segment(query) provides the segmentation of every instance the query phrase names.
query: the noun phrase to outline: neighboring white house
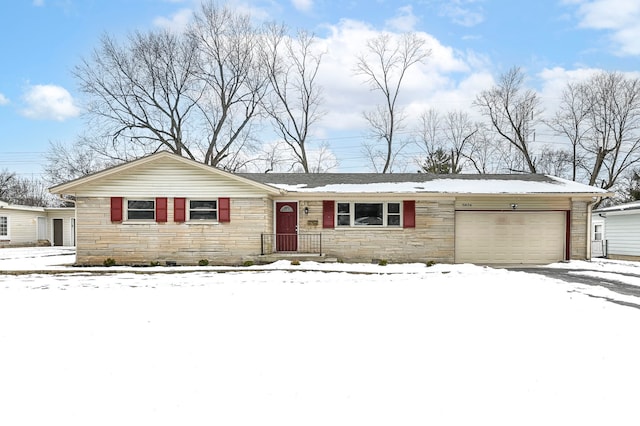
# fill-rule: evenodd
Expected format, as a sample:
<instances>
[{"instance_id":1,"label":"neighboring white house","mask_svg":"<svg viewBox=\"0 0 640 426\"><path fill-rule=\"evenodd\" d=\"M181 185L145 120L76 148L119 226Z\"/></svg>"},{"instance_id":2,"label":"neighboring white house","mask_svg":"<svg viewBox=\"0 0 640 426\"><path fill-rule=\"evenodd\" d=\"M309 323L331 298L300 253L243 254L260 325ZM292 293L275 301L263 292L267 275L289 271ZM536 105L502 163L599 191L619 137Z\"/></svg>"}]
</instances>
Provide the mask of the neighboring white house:
<instances>
[{"instance_id":1,"label":"neighboring white house","mask_svg":"<svg viewBox=\"0 0 640 426\"><path fill-rule=\"evenodd\" d=\"M75 246L75 208L49 208L18 205L0 201L0 247L42 245Z\"/></svg>"},{"instance_id":2,"label":"neighboring white house","mask_svg":"<svg viewBox=\"0 0 640 426\"><path fill-rule=\"evenodd\" d=\"M593 238L594 242L599 239L602 241L606 256L613 259L632 260L640 260L640 201L635 201L610 207L600 208L593 211L592 218L592 224ZM592 243L592 247L597 244ZM597 256L594 251L593 256Z\"/></svg>"}]
</instances>

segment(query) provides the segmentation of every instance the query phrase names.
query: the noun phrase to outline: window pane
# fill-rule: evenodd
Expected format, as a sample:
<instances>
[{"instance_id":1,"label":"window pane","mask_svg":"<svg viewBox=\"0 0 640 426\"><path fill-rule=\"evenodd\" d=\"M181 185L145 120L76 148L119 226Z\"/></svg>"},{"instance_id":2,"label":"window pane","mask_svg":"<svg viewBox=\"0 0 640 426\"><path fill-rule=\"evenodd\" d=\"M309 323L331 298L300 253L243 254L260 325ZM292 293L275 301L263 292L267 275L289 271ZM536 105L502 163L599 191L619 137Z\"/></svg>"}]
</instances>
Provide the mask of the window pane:
<instances>
[{"instance_id":1,"label":"window pane","mask_svg":"<svg viewBox=\"0 0 640 426\"><path fill-rule=\"evenodd\" d=\"M338 215L338 226L350 226L350 216L348 215Z\"/></svg>"},{"instance_id":2,"label":"window pane","mask_svg":"<svg viewBox=\"0 0 640 426\"><path fill-rule=\"evenodd\" d=\"M388 213L391 214L396 214L400 213L400 204L398 203L389 203L388 206Z\"/></svg>"},{"instance_id":3,"label":"window pane","mask_svg":"<svg viewBox=\"0 0 640 426\"><path fill-rule=\"evenodd\" d=\"M155 210L154 204L154 201L150 200L128 200L128 208L131 209Z\"/></svg>"},{"instance_id":4,"label":"window pane","mask_svg":"<svg viewBox=\"0 0 640 426\"><path fill-rule=\"evenodd\" d=\"M8 234L8 218L6 217L0 217L0 236L7 236Z\"/></svg>"},{"instance_id":5,"label":"window pane","mask_svg":"<svg viewBox=\"0 0 640 426\"><path fill-rule=\"evenodd\" d=\"M194 210L190 212L190 219L193 220L216 220L217 218L217 212L215 211L198 210Z\"/></svg>"},{"instance_id":6,"label":"window pane","mask_svg":"<svg viewBox=\"0 0 640 426\"><path fill-rule=\"evenodd\" d=\"M129 210L128 213L128 219L132 220L141 219L148 219L153 220L155 217L154 211L152 209L151 211L147 210Z\"/></svg>"},{"instance_id":7,"label":"window pane","mask_svg":"<svg viewBox=\"0 0 640 426\"><path fill-rule=\"evenodd\" d=\"M194 200L190 201L190 209L198 209L215 210L217 207L217 202L214 200L203 201L199 200Z\"/></svg>"},{"instance_id":8,"label":"window pane","mask_svg":"<svg viewBox=\"0 0 640 426\"><path fill-rule=\"evenodd\" d=\"M350 207L349 203L338 203L338 213L341 214L348 214L350 211Z\"/></svg>"},{"instance_id":9,"label":"window pane","mask_svg":"<svg viewBox=\"0 0 640 426\"><path fill-rule=\"evenodd\" d=\"M400 216L398 215L389 215L387 219L388 226L399 226L400 224Z\"/></svg>"},{"instance_id":10,"label":"window pane","mask_svg":"<svg viewBox=\"0 0 640 426\"><path fill-rule=\"evenodd\" d=\"M382 225L383 223L382 217L383 217L383 203L356 203L354 208L355 212L354 225L361 226Z\"/></svg>"}]
</instances>

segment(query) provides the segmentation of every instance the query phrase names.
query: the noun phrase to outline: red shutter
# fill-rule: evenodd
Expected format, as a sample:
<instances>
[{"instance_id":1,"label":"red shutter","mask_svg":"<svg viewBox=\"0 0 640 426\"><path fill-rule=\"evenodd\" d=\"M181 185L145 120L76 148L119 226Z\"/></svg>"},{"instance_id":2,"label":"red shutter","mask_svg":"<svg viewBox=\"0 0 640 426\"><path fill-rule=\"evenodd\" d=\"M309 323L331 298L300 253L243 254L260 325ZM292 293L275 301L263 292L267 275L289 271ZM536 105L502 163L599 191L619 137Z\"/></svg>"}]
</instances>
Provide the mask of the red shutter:
<instances>
[{"instance_id":1,"label":"red shutter","mask_svg":"<svg viewBox=\"0 0 640 426\"><path fill-rule=\"evenodd\" d=\"M156 222L167 222L167 198L156 198Z\"/></svg>"},{"instance_id":2,"label":"red shutter","mask_svg":"<svg viewBox=\"0 0 640 426\"><path fill-rule=\"evenodd\" d=\"M186 203L186 199L184 198L174 198L174 222L185 222L186 216L186 211L185 207Z\"/></svg>"},{"instance_id":3,"label":"red shutter","mask_svg":"<svg viewBox=\"0 0 640 426\"><path fill-rule=\"evenodd\" d=\"M335 218L335 202L332 200L323 200L323 228L334 228Z\"/></svg>"},{"instance_id":4,"label":"red shutter","mask_svg":"<svg viewBox=\"0 0 640 426\"><path fill-rule=\"evenodd\" d=\"M123 197L111 197L111 222L121 222L123 219Z\"/></svg>"},{"instance_id":5,"label":"red shutter","mask_svg":"<svg viewBox=\"0 0 640 426\"><path fill-rule=\"evenodd\" d=\"M228 198L219 198L218 201L218 221L221 222L230 222L230 199Z\"/></svg>"},{"instance_id":6,"label":"red shutter","mask_svg":"<svg viewBox=\"0 0 640 426\"><path fill-rule=\"evenodd\" d=\"M407 200L403 202L403 228L415 228L415 200Z\"/></svg>"}]
</instances>

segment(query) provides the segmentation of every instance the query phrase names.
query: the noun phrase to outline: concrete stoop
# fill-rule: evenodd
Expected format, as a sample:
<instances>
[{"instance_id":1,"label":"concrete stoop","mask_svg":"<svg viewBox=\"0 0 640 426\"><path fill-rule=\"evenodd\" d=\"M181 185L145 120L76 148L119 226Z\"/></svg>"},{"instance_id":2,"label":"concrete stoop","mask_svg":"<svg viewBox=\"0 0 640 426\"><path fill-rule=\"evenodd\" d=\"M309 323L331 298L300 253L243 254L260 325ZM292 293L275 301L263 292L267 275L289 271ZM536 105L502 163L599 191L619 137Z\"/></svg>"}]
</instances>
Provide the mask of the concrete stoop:
<instances>
[{"instance_id":1,"label":"concrete stoop","mask_svg":"<svg viewBox=\"0 0 640 426\"><path fill-rule=\"evenodd\" d=\"M322 255L311 253L273 253L271 254L258 256L257 259L249 259L254 260L258 263L270 263L281 260L287 260L294 261L292 260L303 261L313 261L323 263L333 263L337 262L337 258L329 257L323 254Z\"/></svg>"}]
</instances>

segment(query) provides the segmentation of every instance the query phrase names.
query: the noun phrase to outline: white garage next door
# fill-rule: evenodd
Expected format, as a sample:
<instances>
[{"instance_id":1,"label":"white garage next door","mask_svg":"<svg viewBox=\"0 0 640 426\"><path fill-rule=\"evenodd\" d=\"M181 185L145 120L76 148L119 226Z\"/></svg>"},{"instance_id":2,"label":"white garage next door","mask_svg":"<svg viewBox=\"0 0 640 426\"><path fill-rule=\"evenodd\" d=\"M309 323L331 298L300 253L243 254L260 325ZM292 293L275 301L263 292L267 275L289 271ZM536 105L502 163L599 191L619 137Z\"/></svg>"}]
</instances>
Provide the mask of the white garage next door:
<instances>
[{"instance_id":1,"label":"white garage next door","mask_svg":"<svg viewBox=\"0 0 640 426\"><path fill-rule=\"evenodd\" d=\"M515 211L501 212L457 211L455 225L455 263L508 264L543 264L564 260L566 233L566 213L561 211L545 212L519 212Z\"/></svg>"}]
</instances>

